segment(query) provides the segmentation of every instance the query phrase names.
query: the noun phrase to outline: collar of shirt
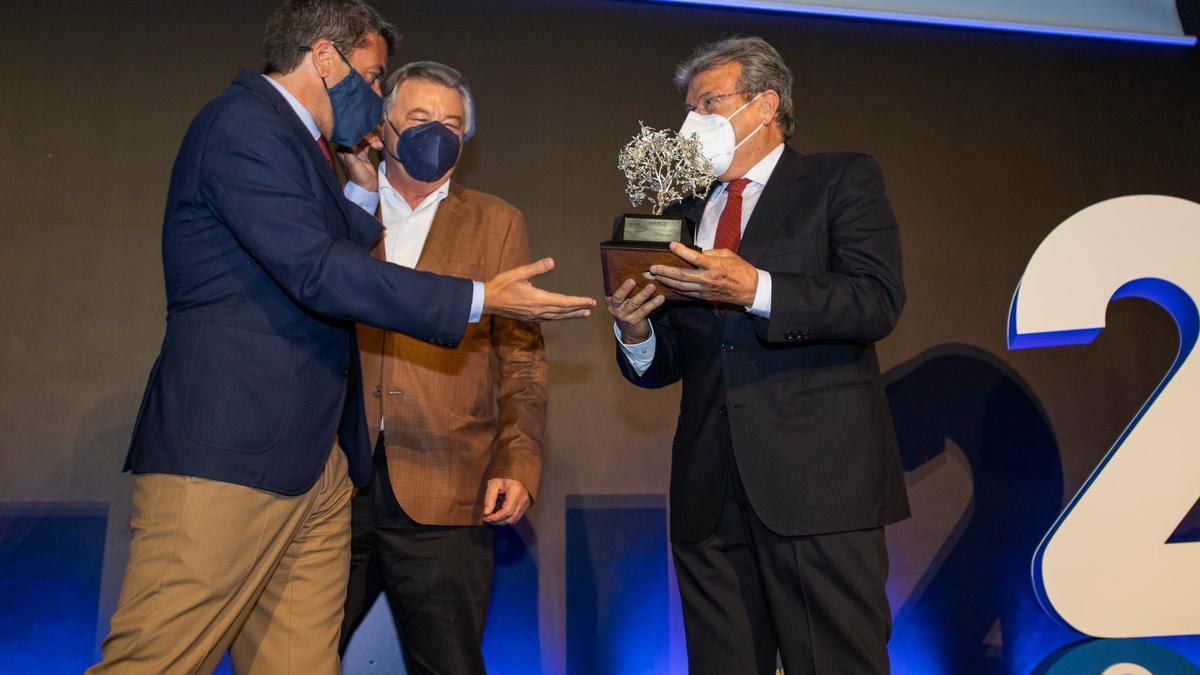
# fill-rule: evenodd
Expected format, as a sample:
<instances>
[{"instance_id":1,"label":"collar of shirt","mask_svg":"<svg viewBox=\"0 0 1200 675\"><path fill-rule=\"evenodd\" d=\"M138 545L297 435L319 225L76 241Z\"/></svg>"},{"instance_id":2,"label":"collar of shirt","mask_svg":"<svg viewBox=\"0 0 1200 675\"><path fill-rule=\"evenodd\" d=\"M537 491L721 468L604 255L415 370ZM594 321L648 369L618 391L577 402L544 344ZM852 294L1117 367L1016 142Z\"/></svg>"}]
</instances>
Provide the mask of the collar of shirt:
<instances>
[{"instance_id":1,"label":"collar of shirt","mask_svg":"<svg viewBox=\"0 0 1200 675\"><path fill-rule=\"evenodd\" d=\"M268 82L284 97L300 120L308 130L312 136L315 142L320 135L315 119L311 113L284 87L272 78L266 75L261 76Z\"/></svg>"},{"instance_id":2,"label":"collar of shirt","mask_svg":"<svg viewBox=\"0 0 1200 675\"><path fill-rule=\"evenodd\" d=\"M378 177L381 198L386 200L389 207L406 217L419 213L432 205L438 204L449 194L450 179L443 182L435 191L430 194L414 209L410 207L408 203L399 192L395 190L386 177L386 162L381 161L378 167ZM388 224L386 217L383 223L386 229Z\"/></svg>"},{"instance_id":3,"label":"collar of shirt","mask_svg":"<svg viewBox=\"0 0 1200 675\"><path fill-rule=\"evenodd\" d=\"M783 153L784 144L780 143L771 151L745 173L743 177L760 187L765 186ZM722 195L729 184L722 183L714 190L710 201Z\"/></svg>"}]
</instances>

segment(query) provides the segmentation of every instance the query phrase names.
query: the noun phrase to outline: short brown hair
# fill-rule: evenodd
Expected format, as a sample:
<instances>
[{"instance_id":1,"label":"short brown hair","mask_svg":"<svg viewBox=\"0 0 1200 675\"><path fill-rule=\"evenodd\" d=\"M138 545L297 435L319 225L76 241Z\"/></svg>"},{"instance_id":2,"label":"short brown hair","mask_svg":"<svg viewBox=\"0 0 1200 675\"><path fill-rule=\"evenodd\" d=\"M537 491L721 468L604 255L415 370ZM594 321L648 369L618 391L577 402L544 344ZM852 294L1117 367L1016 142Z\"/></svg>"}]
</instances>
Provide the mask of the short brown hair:
<instances>
[{"instance_id":1,"label":"short brown hair","mask_svg":"<svg viewBox=\"0 0 1200 675\"><path fill-rule=\"evenodd\" d=\"M395 28L374 9L361 0L288 0L271 15L266 26L262 49L263 73L290 73L301 63L305 49L321 38L328 39L347 57L353 50L364 46L371 34L378 34L385 40L389 57L393 53L398 37Z\"/></svg>"}]
</instances>

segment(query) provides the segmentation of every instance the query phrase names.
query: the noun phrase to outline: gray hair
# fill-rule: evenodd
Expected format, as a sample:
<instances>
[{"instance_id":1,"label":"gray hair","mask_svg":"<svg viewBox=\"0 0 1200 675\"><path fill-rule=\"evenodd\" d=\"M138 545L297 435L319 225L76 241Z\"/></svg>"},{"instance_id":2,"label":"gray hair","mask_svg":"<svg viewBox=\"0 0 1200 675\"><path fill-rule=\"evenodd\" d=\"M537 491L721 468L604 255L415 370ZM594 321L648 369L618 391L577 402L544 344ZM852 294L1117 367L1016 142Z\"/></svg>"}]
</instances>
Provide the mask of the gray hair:
<instances>
[{"instance_id":1,"label":"gray hair","mask_svg":"<svg viewBox=\"0 0 1200 675\"><path fill-rule=\"evenodd\" d=\"M468 82L459 71L447 65L431 61L419 61L406 64L391 74L386 81L384 89L385 93L384 107L385 111L390 111L395 101L396 91L405 80L417 78L429 81L458 91L462 100L465 112L464 127L464 140L473 136L475 131L475 110L473 97Z\"/></svg>"},{"instance_id":2,"label":"gray hair","mask_svg":"<svg viewBox=\"0 0 1200 675\"><path fill-rule=\"evenodd\" d=\"M791 137L796 127L792 95L793 75L778 53L768 42L758 37L735 36L699 46L694 53L676 68L674 83L685 92L697 74L733 61L743 66L738 83L738 93L756 94L769 90L776 91L780 100L775 121L785 139Z\"/></svg>"}]
</instances>

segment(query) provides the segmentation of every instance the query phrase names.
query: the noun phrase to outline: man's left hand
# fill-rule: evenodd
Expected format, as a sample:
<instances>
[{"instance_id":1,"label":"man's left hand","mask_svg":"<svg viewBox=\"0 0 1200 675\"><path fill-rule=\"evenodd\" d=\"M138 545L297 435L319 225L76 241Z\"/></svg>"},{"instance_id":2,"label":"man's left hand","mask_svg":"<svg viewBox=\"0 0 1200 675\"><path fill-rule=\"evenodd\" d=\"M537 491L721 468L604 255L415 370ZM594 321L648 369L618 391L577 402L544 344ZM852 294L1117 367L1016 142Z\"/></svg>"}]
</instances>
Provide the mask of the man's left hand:
<instances>
[{"instance_id":1,"label":"man's left hand","mask_svg":"<svg viewBox=\"0 0 1200 675\"><path fill-rule=\"evenodd\" d=\"M530 495L523 484L518 480L498 478L488 480L483 507L483 520L489 525L512 525L518 522L523 516L531 503ZM497 510L496 505L500 495L505 496L501 505Z\"/></svg>"},{"instance_id":2,"label":"man's left hand","mask_svg":"<svg viewBox=\"0 0 1200 675\"><path fill-rule=\"evenodd\" d=\"M650 271L659 283L681 294L700 299L750 307L753 303L758 282L757 269L736 254L726 249L715 249L697 252L679 243L670 243L672 252L698 269L690 269L660 265L651 266Z\"/></svg>"},{"instance_id":3,"label":"man's left hand","mask_svg":"<svg viewBox=\"0 0 1200 675\"><path fill-rule=\"evenodd\" d=\"M378 173L369 156L370 149L383 150L383 143L375 133L368 133L361 143L348 151L339 147L336 153L344 168L348 179L360 187L371 192L377 192L379 188L378 181Z\"/></svg>"}]
</instances>

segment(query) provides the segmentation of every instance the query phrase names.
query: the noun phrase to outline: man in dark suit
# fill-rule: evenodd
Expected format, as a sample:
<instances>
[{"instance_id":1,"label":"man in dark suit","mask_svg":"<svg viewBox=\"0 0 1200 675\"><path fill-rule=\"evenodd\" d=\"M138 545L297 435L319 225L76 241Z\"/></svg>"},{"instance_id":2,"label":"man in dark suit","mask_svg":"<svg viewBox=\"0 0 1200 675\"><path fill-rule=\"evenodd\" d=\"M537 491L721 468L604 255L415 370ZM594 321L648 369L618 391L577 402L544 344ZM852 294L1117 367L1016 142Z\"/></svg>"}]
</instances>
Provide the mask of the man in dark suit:
<instances>
[{"instance_id":1,"label":"man in dark suit","mask_svg":"<svg viewBox=\"0 0 1200 675\"><path fill-rule=\"evenodd\" d=\"M617 362L624 376L638 386L657 388L682 380L681 410L673 446L670 527L692 674L774 673L778 651L787 673L887 673L887 642L892 624L886 596L887 558L882 527L909 515L901 467L873 343L890 333L905 301L898 234L876 162L862 154L799 155L784 144L794 131L790 72L772 46L757 38L731 38L700 48L676 73L691 113L683 131L696 130L720 180L706 199L684 202L677 211L697 224L695 238L703 254L675 244L672 248L690 267L652 266L657 283L702 301L664 304L653 283L638 291L629 279L607 299L618 339Z\"/></svg>"},{"instance_id":2,"label":"man in dark suit","mask_svg":"<svg viewBox=\"0 0 1200 675\"><path fill-rule=\"evenodd\" d=\"M380 85L396 38L394 28L360 0L290 0L268 22L263 49L265 75L243 70L228 89L202 109L187 132L173 169L164 222L163 258L168 304L166 337L149 379L125 466L135 474L130 555L116 612L95 673L209 673L228 648L237 672L338 673L337 648L349 560L351 483L364 485L371 472L371 435L365 423L354 321L398 331L436 345L453 346L483 313L529 320L585 316L592 301L544 292L525 282L553 265L548 259L498 275L486 283L409 270L371 257L369 249L382 235L368 186L361 208L346 199L335 175L327 138L353 151L381 119ZM351 156L350 173L362 177L363 156Z\"/></svg>"}]
</instances>

